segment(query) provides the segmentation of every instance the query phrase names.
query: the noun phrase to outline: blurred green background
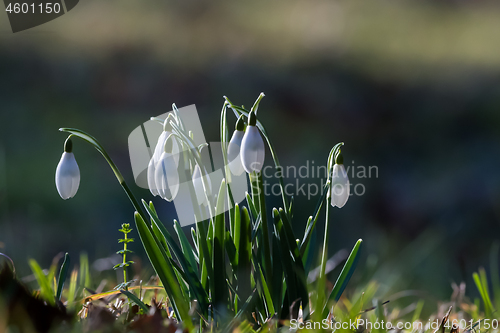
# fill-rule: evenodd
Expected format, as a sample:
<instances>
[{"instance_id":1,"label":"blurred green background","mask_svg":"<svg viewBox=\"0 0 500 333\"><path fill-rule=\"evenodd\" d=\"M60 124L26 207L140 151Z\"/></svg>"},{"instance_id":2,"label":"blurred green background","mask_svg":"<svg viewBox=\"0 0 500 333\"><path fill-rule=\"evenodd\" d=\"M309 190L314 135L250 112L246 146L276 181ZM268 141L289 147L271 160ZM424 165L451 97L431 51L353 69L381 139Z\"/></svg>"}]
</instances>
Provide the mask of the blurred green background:
<instances>
[{"instance_id":1,"label":"blurred green background","mask_svg":"<svg viewBox=\"0 0 500 333\"><path fill-rule=\"evenodd\" d=\"M173 101L180 107L196 103L207 141L219 141L219 114L225 94L235 103L250 106L261 91L266 93L258 114L268 129L283 165L324 164L331 146L344 140L345 165L378 166L378 178L350 180L365 185L366 194L352 197L344 208L332 210L331 252L351 247L359 237L365 240L364 257L352 283L375 277L387 291L415 288L446 299L451 293L450 282L471 281L471 273L481 265L488 265L490 246L499 237L500 189L500 3L477 1L192 1L85 0L69 13L56 20L30 30L12 34L5 12L0 14L0 251L12 256L20 273L28 275L27 258L35 258L47 267L58 252L69 251L76 259L80 251L87 251L93 261L118 251L119 225L132 221L133 209L103 158L83 141L75 141L74 150L81 172L80 190L74 199L62 201L54 185L54 174L66 136L58 131L58 127L76 127L92 133L103 143L138 196L151 201L149 192L134 186L127 145L128 134L148 118L169 111ZM312 213L317 200L301 196L295 197L295 227L301 237L308 216ZM173 204L154 199L166 224L174 217ZM321 244L323 224L320 220L316 244ZM135 242L134 251L144 257L140 243ZM269 205L279 205L279 199L270 198Z\"/></svg>"}]
</instances>

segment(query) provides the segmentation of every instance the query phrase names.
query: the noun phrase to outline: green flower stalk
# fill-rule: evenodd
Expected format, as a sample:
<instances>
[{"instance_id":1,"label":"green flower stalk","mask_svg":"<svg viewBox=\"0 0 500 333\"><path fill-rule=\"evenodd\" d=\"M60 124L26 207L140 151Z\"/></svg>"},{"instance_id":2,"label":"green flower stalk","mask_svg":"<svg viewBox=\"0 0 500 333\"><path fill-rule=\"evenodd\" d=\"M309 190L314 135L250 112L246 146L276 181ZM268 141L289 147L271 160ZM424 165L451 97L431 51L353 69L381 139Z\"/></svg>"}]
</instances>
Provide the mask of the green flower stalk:
<instances>
[{"instance_id":1,"label":"green flower stalk","mask_svg":"<svg viewBox=\"0 0 500 333\"><path fill-rule=\"evenodd\" d=\"M121 289L128 290L128 286L134 281L127 282L127 267L134 263L133 261L127 261L127 255L134 252L128 249L128 243L134 242L134 238L128 238L128 234L133 230L130 228L130 224L124 223L119 231L123 233L125 238L119 239L119 243L123 243L123 249L115 253L122 255L123 259L121 264L118 264L113 267L116 271L121 268L123 269L123 283L119 284L115 289L119 290Z\"/></svg>"}]
</instances>

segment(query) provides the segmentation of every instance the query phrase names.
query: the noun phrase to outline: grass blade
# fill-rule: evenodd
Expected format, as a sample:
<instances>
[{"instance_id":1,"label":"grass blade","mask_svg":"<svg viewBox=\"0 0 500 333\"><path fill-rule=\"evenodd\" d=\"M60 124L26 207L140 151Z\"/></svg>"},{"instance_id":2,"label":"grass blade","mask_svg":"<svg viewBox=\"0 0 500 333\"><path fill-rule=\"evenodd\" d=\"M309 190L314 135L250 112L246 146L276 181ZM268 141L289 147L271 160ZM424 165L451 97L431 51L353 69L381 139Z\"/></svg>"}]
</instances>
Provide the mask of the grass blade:
<instances>
[{"instance_id":1,"label":"grass blade","mask_svg":"<svg viewBox=\"0 0 500 333\"><path fill-rule=\"evenodd\" d=\"M174 219L174 228L176 232L180 242L182 251L186 259L193 268L197 268L195 257L193 253L193 249L190 244L178 221Z\"/></svg>"},{"instance_id":2,"label":"grass blade","mask_svg":"<svg viewBox=\"0 0 500 333\"><path fill-rule=\"evenodd\" d=\"M180 293L180 286L172 267L164 251L162 252L159 245L155 239L151 231L137 211L134 215L137 229L147 255L155 271L158 275L171 301L177 316L181 320L185 322L187 328L192 328L192 323L189 314L189 307Z\"/></svg>"},{"instance_id":3,"label":"grass blade","mask_svg":"<svg viewBox=\"0 0 500 333\"><path fill-rule=\"evenodd\" d=\"M80 278L79 276L80 282L80 286L85 287L91 287L91 282L89 266L89 262L87 253L83 252L80 255L80 270L79 268L80 274Z\"/></svg>"},{"instance_id":4,"label":"grass blade","mask_svg":"<svg viewBox=\"0 0 500 333\"><path fill-rule=\"evenodd\" d=\"M238 289L238 293L241 299L247 299L252 291L251 282L251 255L252 251L251 236L251 223L249 213L245 206L244 208L243 206L241 216L241 225L239 231L239 239L236 241L238 245L238 269L237 273Z\"/></svg>"},{"instance_id":5,"label":"grass blade","mask_svg":"<svg viewBox=\"0 0 500 333\"><path fill-rule=\"evenodd\" d=\"M138 305L144 312L146 315L149 311L149 308L134 294L129 291L121 289L120 292L125 295L132 301Z\"/></svg>"},{"instance_id":6,"label":"grass blade","mask_svg":"<svg viewBox=\"0 0 500 333\"><path fill-rule=\"evenodd\" d=\"M73 306L74 301L75 303L77 285L78 271L74 269L71 274L70 278L70 282L68 290L67 299L67 306L71 309Z\"/></svg>"},{"instance_id":7,"label":"grass blade","mask_svg":"<svg viewBox=\"0 0 500 333\"><path fill-rule=\"evenodd\" d=\"M160 230L166 241L169 247L179 262L184 272L186 279L186 281L190 286L193 292L193 296L197 299L202 309L208 309L208 297L197 275L194 267L190 264L177 244L166 228L161 222L158 217L151 209L149 205L143 200L143 204L156 227Z\"/></svg>"},{"instance_id":8,"label":"grass blade","mask_svg":"<svg viewBox=\"0 0 500 333\"><path fill-rule=\"evenodd\" d=\"M357 266L358 261L360 256L360 250L362 245L362 241L360 238L356 243L344 266L324 307L323 312L323 318L326 318L329 312L329 304L337 302L345 289Z\"/></svg>"},{"instance_id":9,"label":"grass blade","mask_svg":"<svg viewBox=\"0 0 500 333\"><path fill-rule=\"evenodd\" d=\"M226 304L227 296L225 264L225 216L224 212L226 196L226 186L224 178L221 183L217 199L216 214L213 226L213 255L212 259L214 280L212 293L212 300L216 309L222 307Z\"/></svg>"},{"instance_id":10,"label":"grass blade","mask_svg":"<svg viewBox=\"0 0 500 333\"><path fill-rule=\"evenodd\" d=\"M261 293L264 297L263 298L264 304L266 308L267 314L267 318L269 318L275 314L275 309L274 307L272 298L267 284L260 264L257 264L257 268L259 273L259 278L261 279L257 279L257 281L261 282L257 284L259 288Z\"/></svg>"},{"instance_id":11,"label":"grass blade","mask_svg":"<svg viewBox=\"0 0 500 333\"><path fill-rule=\"evenodd\" d=\"M80 300L77 302L82 303L89 302L98 300L107 297L121 293L120 292L120 290L112 290L110 291L104 292L96 294L91 295ZM147 290L164 290L164 286L134 286L132 287L128 287L129 291L138 289Z\"/></svg>"},{"instance_id":12,"label":"grass blade","mask_svg":"<svg viewBox=\"0 0 500 333\"><path fill-rule=\"evenodd\" d=\"M60 300L65 281L69 270L70 260L69 254L67 253L66 252L63 263L60 270L58 281L56 297L57 300Z\"/></svg>"},{"instance_id":13,"label":"grass blade","mask_svg":"<svg viewBox=\"0 0 500 333\"><path fill-rule=\"evenodd\" d=\"M40 288L40 293L43 299L46 300L49 304L54 305L55 301L54 292L47 277L43 272L43 271L39 265L34 259L30 259L29 262L31 269L35 276Z\"/></svg>"}]
</instances>

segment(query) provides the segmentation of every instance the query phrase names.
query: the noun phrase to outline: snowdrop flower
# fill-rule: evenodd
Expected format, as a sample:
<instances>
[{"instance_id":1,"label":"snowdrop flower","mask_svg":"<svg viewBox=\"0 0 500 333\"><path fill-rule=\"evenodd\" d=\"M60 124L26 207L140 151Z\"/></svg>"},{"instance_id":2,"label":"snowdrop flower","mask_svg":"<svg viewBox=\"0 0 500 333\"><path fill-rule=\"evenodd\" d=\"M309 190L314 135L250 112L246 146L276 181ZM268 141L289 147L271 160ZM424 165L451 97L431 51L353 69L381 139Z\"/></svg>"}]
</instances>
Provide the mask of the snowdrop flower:
<instances>
[{"instance_id":1,"label":"snowdrop flower","mask_svg":"<svg viewBox=\"0 0 500 333\"><path fill-rule=\"evenodd\" d=\"M244 124L243 115L239 117L239 118L236 124L236 128L230 141L228 145L228 150L227 155L229 164L229 168L232 174L239 176L245 171L243 167L240 155L241 146L242 140L244 136Z\"/></svg>"},{"instance_id":2,"label":"snowdrop flower","mask_svg":"<svg viewBox=\"0 0 500 333\"><path fill-rule=\"evenodd\" d=\"M64 144L64 151L56 169L55 180L57 190L62 199L66 200L75 196L79 187L80 179L80 171L73 153L72 152L72 142L69 137Z\"/></svg>"},{"instance_id":3,"label":"snowdrop flower","mask_svg":"<svg viewBox=\"0 0 500 333\"><path fill-rule=\"evenodd\" d=\"M147 175L148 185L151 192L154 196L160 195L159 191L156 185L155 175L156 173L156 167L164 151L165 144L168 137L172 134L170 130L171 128L169 122L171 117L168 117L164 122L163 128L164 128L163 132L159 136L153 155L148 165ZM172 136L172 149L170 153L175 163L176 167L178 166L179 162L180 155L179 146L175 138Z\"/></svg>"},{"instance_id":4,"label":"snowdrop flower","mask_svg":"<svg viewBox=\"0 0 500 333\"><path fill-rule=\"evenodd\" d=\"M164 150L155 166L155 175L154 177L156 188L160 197L168 201L172 201L177 195L179 188L179 176L175 159L172 153L173 145L173 136L171 135L165 140ZM149 181L149 174L148 179Z\"/></svg>"},{"instance_id":5,"label":"snowdrop flower","mask_svg":"<svg viewBox=\"0 0 500 333\"><path fill-rule=\"evenodd\" d=\"M331 181L331 205L334 207L342 208L348 200L350 193L350 186L348 177L345 168L343 164L343 155L339 152L336 157L335 162L333 169L333 173Z\"/></svg>"},{"instance_id":6,"label":"snowdrop flower","mask_svg":"<svg viewBox=\"0 0 500 333\"><path fill-rule=\"evenodd\" d=\"M248 117L248 125L242 140L240 153L241 157L241 161L244 168L247 173L251 173L254 172L259 173L262 169L264 163L265 153L264 143L262 138L256 125L256 121L257 121L255 113L251 111Z\"/></svg>"},{"instance_id":7,"label":"snowdrop flower","mask_svg":"<svg viewBox=\"0 0 500 333\"><path fill-rule=\"evenodd\" d=\"M205 193L205 189L203 185L203 183L201 170L198 164L196 164L194 170L192 177L193 181L193 185L195 190L197 201L199 205L208 206L207 194ZM211 184L208 175L205 175L203 178L204 178L208 187L207 189L209 196L211 192Z\"/></svg>"}]
</instances>

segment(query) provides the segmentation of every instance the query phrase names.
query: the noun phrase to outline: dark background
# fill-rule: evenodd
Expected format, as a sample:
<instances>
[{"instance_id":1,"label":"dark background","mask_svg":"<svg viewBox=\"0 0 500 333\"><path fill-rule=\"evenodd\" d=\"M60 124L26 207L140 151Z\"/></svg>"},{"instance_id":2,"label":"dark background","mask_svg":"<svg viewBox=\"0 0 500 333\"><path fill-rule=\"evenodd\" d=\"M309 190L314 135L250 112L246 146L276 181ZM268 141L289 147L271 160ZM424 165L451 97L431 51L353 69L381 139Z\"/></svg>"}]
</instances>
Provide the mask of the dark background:
<instances>
[{"instance_id":1,"label":"dark background","mask_svg":"<svg viewBox=\"0 0 500 333\"><path fill-rule=\"evenodd\" d=\"M58 131L58 127L75 127L88 131L100 139L138 196L150 200L150 193L134 185L126 143L130 132L150 117L169 111L173 101L180 107L196 103L207 141L219 141L219 114L225 94L235 103L250 106L261 91L267 93L258 112L276 147L282 164L301 166L308 160L324 165L331 146L344 140L345 165L378 166L378 178L350 180L366 186L366 194L352 197L343 209L332 209L331 253L343 248L350 249L358 238L364 238L364 255L353 284L375 277L384 293L412 287L446 299L451 293L450 282L471 281L471 274L481 265L488 267L491 245L499 237L500 153L500 4L477 1L268 1L153 2L88 0L80 3L73 11L45 25L13 35L5 13L0 13L0 250L13 258L20 273L29 274L27 258L35 258L46 268L59 251L69 251L76 259L81 251L87 251L92 261L115 253L121 223L132 222L133 209L101 155L83 141L74 141L74 151L81 170L81 186L75 198L63 202L55 189L54 174L66 136ZM308 216L312 214L317 200L295 197L295 227L301 237ZM172 204L154 199L166 225L174 215ZM324 217L318 223L318 249L321 242ZM144 257L139 241L133 250ZM279 205L279 199L270 199L269 205Z\"/></svg>"}]
</instances>

